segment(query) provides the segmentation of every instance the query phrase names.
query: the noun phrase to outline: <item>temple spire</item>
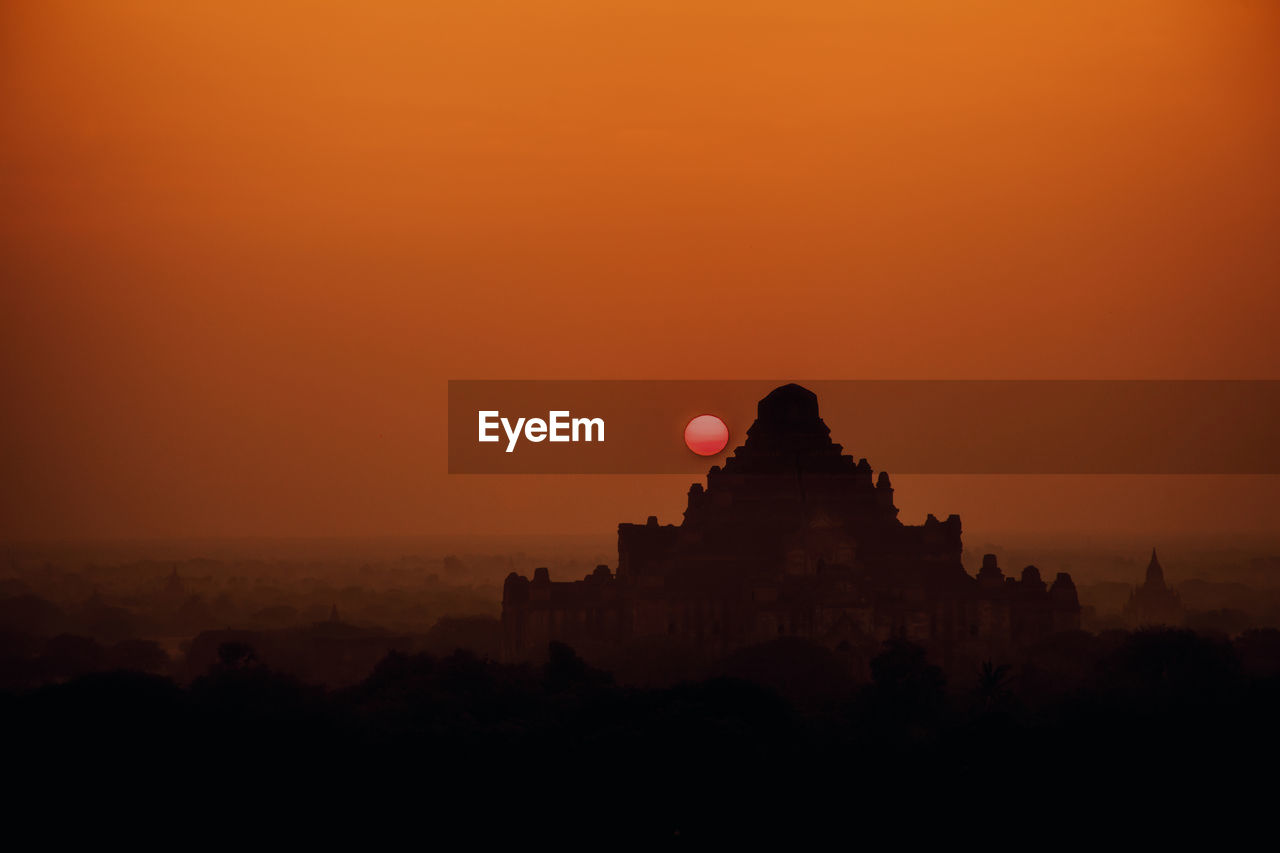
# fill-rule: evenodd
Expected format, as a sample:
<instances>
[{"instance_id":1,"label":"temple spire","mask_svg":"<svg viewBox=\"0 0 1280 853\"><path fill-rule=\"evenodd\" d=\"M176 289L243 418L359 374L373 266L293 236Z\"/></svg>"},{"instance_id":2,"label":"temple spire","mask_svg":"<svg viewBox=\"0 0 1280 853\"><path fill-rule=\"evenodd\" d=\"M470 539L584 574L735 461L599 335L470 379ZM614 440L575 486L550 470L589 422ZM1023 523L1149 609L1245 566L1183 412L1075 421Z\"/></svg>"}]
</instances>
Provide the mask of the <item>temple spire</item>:
<instances>
[{"instance_id":1,"label":"temple spire","mask_svg":"<svg viewBox=\"0 0 1280 853\"><path fill-rule=\"evenodd\" d=\"M1156 553L1156 549L1153 546L1151 557L1146 574L1146 584L1153 586L1164 586L1164 581L1163 570Z\"/></svg>"}]
</instances>

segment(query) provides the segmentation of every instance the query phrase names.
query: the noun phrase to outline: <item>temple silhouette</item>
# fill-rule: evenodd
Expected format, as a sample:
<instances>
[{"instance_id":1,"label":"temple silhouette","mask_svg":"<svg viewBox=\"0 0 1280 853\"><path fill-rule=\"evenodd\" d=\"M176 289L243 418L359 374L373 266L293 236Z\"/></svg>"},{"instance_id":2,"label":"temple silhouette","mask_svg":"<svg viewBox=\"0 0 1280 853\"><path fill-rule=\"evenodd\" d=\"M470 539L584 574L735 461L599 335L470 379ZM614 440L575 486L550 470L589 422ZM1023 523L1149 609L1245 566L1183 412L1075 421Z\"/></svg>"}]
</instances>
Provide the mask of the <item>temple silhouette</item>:
<instances>
[{"instance_id":1,"label":"temple silhouette","mask_svg":"<svg viewBox=\"0 0 1280 853\"><path fill-rule=\"evenodd\" d=\"M1133 589L1123 611L1123 616L1127 624L1133 628L1161 626L1170 627L1182 626L1185 622L1185 614L1180 597L1165 581L1162 567L1153 548L1143 585Z\"/></svg>"},{"instance_id":2,"label":"temple silhouette","mask_svg":"<svg viewBox=\"0 0 1280 853\"><path fill-rule=\"evenodd\" d=\"M1080 606L1071 576L1060 572L1048 587L1034 566L1025 567L1018 579L1004 576L993 555L986 555L975 578L962 565L961 520L954 513L942 522L931 514L921 526L900 522L889 475L843 453L820 416L816 394L790 383L761 399L744 443L690 490L682 524L661 526L653 515L643 524L619 524L617 572L603 565L581 581L553 582L547 568L536 568L532 579L513 572L505 580L502 616L504 655L513 661L545 654L549 641L561 641L590 656L656 637L711 657L781 638L802 638L848 656L851 668L863 667L887 639L902 638L923 646L932 658L945 665L1003 655L1052 633L1080 628Z\"/></svg>"}]
</instances>

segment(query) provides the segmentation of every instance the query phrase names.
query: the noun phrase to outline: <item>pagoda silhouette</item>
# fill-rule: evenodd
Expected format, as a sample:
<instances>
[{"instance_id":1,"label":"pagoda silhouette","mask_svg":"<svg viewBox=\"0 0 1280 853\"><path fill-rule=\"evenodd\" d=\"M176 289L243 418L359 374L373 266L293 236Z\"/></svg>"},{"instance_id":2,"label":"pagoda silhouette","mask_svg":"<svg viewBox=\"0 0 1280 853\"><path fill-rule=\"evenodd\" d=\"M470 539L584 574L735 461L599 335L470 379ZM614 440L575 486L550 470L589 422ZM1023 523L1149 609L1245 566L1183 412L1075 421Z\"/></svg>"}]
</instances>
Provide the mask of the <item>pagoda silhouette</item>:
<instances>
[{"instance_id":1,"label":"pagoda silhouette","mask_svg":"<svg viewBox=\"0 0 1280 853\"><path fill-rule=\"evenodd\" d=\"M1129 626L1135 628L1163 626L1168 627L1179 627L1185 623L1185 614L1180 597L1165 581L1163 569L1153 548L1143 584L1133 589L1123 611L1123 616Z\"/></svg>"},{"instance_id":2,"label":"pagoda silhouette","mask_svg":"<svg viewBox=\"0 0 1280 853\"><path fill-rule=\"evenodd\" d=\"M713 657L782 638L800 638L850 656L852 667L864 665L888 639L900 638L919 644L941 663L990 658L1055 632L1080 628L1080 609L1074 583L1064 572L1048 587L1032 565L1017 579L1005 577L993 554L985 556L978 577L969 576L962 563L961 521L954 513L943 522L930 514L921 526L900 522L889 475L843 453L820 416L816 394L792 383L774 390L758 402L757 418L723 467L712 466L705 482L692 484L682 524L661 526L653 515L643 524L619 524L617 572L603 565L581 581L552 582L547 568L536 568L532 579L512 572L504 584L502 619L505 657L514 661L543 655L551 641L565 642L585 654L602 654L634 642L663 637L671 645Z\"/></svg>"}]
</instances>

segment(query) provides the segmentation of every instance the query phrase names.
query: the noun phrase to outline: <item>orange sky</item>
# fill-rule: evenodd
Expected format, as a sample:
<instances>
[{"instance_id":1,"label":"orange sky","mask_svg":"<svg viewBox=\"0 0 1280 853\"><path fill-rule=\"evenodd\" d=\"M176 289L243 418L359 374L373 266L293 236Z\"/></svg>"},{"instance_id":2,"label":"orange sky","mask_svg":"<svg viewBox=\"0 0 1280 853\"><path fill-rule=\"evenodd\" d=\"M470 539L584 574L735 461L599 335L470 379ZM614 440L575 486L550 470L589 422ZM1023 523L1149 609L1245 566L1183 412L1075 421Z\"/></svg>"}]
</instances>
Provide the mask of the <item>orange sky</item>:
<instances>
[{"instance_id":1,"label":"orange sky","mask_svg":"<svg viewBox=\"0 0 1280 853\"><path fill-rule=\"evenodd\" d=\"M8 539L135 536L348 535L446 531L609 530L618 520L678 519L688 477L452 478L445 474L445 381L449 378L1280 378L1280 3L1238 0L1061 2L769 2L181 3L155 2L0 4L0 394L0 536ZM905 521L960 511L967 527L1274 529L1280 486L1267 479L1157 478L1101 483L1086 479L914 478L895 481ZM858 436L836 435L854 454Z\"/></svg>"}]
</instances>

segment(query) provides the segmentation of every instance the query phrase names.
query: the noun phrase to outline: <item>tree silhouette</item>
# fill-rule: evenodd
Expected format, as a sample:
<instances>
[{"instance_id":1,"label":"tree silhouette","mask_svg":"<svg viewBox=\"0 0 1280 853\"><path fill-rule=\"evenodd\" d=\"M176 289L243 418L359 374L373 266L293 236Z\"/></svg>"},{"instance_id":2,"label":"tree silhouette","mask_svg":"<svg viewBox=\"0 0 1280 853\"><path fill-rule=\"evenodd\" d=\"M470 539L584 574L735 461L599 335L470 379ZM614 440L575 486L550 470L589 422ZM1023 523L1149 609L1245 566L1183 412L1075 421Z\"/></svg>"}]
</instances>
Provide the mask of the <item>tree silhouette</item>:
<instances>
[{"instance_id":1,"label":"tree silhouette","mask_svg":"<svg viewBox=\"0 0 1280 853\"><path fill-rule=\"evenodd\" d=\"M1010 681L1010 667L1006 665L995 665L991 660L987 660L982 665L980 670L977 690L980 703L983 709L988 711L1003 705L1011 698Z\"/></svg>"}]
</instances>

